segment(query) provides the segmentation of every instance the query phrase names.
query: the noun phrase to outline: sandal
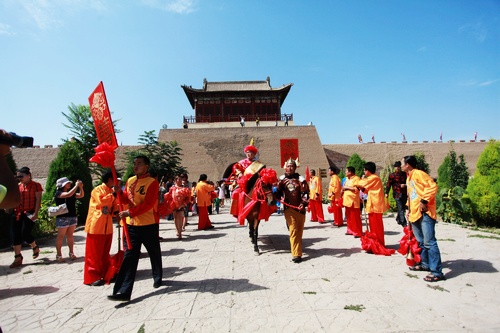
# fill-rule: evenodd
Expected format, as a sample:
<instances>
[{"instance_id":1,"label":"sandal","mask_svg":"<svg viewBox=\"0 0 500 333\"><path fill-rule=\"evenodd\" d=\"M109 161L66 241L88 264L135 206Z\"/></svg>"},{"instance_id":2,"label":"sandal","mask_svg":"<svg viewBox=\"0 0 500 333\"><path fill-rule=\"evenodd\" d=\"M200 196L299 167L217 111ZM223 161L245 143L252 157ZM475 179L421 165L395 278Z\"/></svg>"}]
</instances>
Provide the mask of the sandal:
<instances>
[{"instance_id":1,"label":"sandal","mask_svg":"<svg viewBox=\"0 0 500 333\"><path fill-rule=\"evenodd\" d=\"M69 254L69 258L72 260L76 260L77 258L76 254L75 256L74 253L70 252Z\"/></svg>"},{"instance_id":2,"label":"sandal","mask_svg":"<svg viewBox=\"0 0 500 333\"><path fill-rule=\"evenodd\" d=\"M414 271L430 271L429 268L426 267L421 265L422 264L417 264L413 266L411 266L410 265L409 270Z\"/></svg>"},{"instance_id":3,"label":"sandal","mask_svg":"<svg viewBox=\"0 0 500 333\"><path fill-rule=\"evenodd\" d=\"M64 263L65 261L65 260L62 255L60 256L61 255L56 255L56 261L60 263Z\"/></svg>"},{"instance_id":4,"label":"sandal","mask_svg":"<svg viewBox=\"0 0 500 333\"><path fill-rule=\"evenodd\" d=\"M40 250L38 245L36 245L36 246L32 248L33 252L32 258L34 259L38 258L39 254L40 254Z\"/></svg>"},{"instance_id":5,"label":"sandal","mask_svg":"<svg viewBox=\"0 0 500 333\"><path fill-rule=\"evenodd\" d=\"M20 254L18 254L14 256L14 262L8 267L12 268L16 268L22 265L23 259L22 255Z\"/></svg>"},{"instance_id":6,"label":"sandal","mask_svg":"<svg viewBox=\"0 0 500 333\"><path fill-rule=\"evenodd\" d=\"M430 274L423 278L426 282L436 282L444 280L446 280L446 279L444 275L440 276L436 276L431 274Z\"/></svg>"}]
</instances>

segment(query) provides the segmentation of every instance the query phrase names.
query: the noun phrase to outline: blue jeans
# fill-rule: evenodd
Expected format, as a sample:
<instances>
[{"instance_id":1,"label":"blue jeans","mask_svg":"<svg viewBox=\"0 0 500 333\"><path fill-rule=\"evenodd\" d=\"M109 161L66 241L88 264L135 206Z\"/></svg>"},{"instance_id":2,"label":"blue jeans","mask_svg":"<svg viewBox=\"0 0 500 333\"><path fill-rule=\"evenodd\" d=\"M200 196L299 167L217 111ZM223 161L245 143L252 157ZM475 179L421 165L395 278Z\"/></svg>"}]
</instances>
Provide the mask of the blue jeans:
<instances>
[{"instance_id":1,"label":"blue jeans","mask_svg":"<svg viewBox=\"0 0 500 333\"><path fill-rule=\"evenodd\" d=\"M420 248L421 248L421 266L429 268L432 275L439 277L443 277L440 252L435 235L435 227L436 221L430 217L425 213L423 213L422 217L417 221L412 224L413 231Z\"/></svg>"}]
</instances>

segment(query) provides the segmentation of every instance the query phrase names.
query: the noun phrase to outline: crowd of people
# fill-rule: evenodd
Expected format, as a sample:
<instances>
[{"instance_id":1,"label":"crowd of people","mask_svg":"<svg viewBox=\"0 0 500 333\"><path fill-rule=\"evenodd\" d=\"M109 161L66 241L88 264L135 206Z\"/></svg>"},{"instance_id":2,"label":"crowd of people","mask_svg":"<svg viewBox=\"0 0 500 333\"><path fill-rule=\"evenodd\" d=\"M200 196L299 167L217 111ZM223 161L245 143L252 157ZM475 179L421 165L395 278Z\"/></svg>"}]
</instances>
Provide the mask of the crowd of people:
<instances>
[{"instance_id":1,"label":"crowd of people","mask_svg":"<svg viewBox=\"0 0 500 333\"><path fill-rule=\"evenodd\" d=\"M154 289L162 285L162 264L159 229L160 217L172 217L177 238L181 240L190 216L198 216L197 230L209 230L215 228L210 219L210 215L220 213L220 208L230 206L230 212L241 224L245 216L242 199L246 194L244 183L252 176L265 170L265 165L257 159L258 149L251 145L244 147L245 158L234 164L232 176L214 183L205 174L201 174L197 182L190 183L186 174L180 174L165 182L149 174L150 160L145 156L137 156L133 162L134 175L123 184L108 170L102 174L101 184L92 189L85 228L87 234L84 258L83 283L90 286L100 286L114 281L113 294L108 296L111 301L130 301L132 293L142 244L146 249L150 259ZM387 200L391 189L397 208L396 222L403 227L411 227L422 250L421 260L409 269L415 271L425 271L430 273L424 279L429 282L444 280L439 249L435 235L437 185L429 175L416 168L415 156L405 156L402 160L394 163L395 172L390 175L386 184L376 175L376 164L370 161L364 165L363 176L358 178L355 168L348 166L345 170L346 179L341 181L334 166L329 168L330 180L327 193L328 213L333 215L332 227L343 227L345 214L346 236L363 237L362 215L364 211L367 215L369 229L381 245L385 245L382 215L387 209ZM272 185L273 197L285 219L289 235L292 262L299 263L303 260L302 241L306 219L306 211L310 211L310 222L325 223L322 182L313 169L308 180L297 172L301 162L290 158L284 165L284 173ZM9 152L9 146L0 144L0 208L13 208L13 238L14 260L9 267L16 268L23 265L23 257L21 250L23 241L31 247L33 260L40 256L40 249L31 233L41 210L42 185L33 181L29 167L22 167L13 175L6 164L5 157ZM77 224L76 201L85 196L82 182L63 177L56 180L55 205L66 204L67 212L56 217L57 236L55 242L57 262L65 262L61 247L65 237L68 248L68 259L75 260L73 233ZM110 252L115 221L123 227L123 257L117 268L113 263ZM267 210L268 215L276 211L276 206Z\"/></svg>"}]
</instances>

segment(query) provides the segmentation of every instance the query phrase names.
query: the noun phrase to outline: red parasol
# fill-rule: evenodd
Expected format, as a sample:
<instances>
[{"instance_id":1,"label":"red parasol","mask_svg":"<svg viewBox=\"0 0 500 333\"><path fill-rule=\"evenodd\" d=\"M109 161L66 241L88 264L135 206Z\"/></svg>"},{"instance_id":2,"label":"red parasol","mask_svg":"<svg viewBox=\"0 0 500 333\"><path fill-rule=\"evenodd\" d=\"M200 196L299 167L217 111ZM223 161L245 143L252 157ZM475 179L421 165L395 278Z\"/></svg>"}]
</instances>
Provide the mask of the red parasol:
<instances>
[{"instance_id":1,"label":"red parasol","mask_svg":"<svg viewBox=\"0 0 500 333\"><path fill-rule=\"evenodd\" d=\"M382 255L389 256L396 252L395 250L387 248L380 243L377 237L377 235L369 230L369 226L368 219L366 215L366 210L365 212L366 230L364 234L360 237L362 249L368 253L372 253L376 255ZM366 201L364 206L366 208Z\"/></svg>"},{"instance_id":2,"label":"red parasol","mask_svg":"<svg viewBox=\"0 0 500 333\"><path fill-rule=\"evenodd\" d=\"M305 178L308 183L309 183L311 175L310 174L309 168L310 167L306 166L305 173Z\"/></svg>"},{"instance_id":3,"label":"red parasol","mask_svg":"<svg viewBox=\"0 0 500 333\"><path fill-rule=\"evenodd\" d=\"M421 249L418 245L418 243L414 235L412 230L411 223L408 223L408 226L404 227L404 235L400 241L400 246L397 251L402 255L406 256L406 264L409 266L413 266L416 264L420 263L421 259L420 255Z\"/></svg>"}]
</instances>

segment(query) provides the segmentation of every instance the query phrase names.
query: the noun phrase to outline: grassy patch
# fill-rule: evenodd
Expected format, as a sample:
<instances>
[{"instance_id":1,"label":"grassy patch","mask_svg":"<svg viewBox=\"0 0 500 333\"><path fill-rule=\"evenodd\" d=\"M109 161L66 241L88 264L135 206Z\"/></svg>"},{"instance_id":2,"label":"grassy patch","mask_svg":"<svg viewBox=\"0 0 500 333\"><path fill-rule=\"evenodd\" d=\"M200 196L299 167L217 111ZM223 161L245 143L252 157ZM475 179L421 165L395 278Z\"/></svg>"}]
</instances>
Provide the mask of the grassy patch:
<instances>
[{"instance_id":1,"label":"grassy patch","mask_svg":"<svg viewBox=\"0 0 500 333\"><path fill-rule=\"evenodd\" d=\"M443 292L448 292L449 294L449 291L437 285L431 285L427 284L427 288L428 286L429 288Z\"/></svg>"},{"instance_id":2,"label":"grassy patch","mask_svg":"<svg viewBox=\"0 0 500 333\"><path fill-rule=\"evenodd\" d=\"M466 286L471 287L472 287L472 284L468 283L467 282Z\"/></svg>"},{"instance_id":3,"label":"grassy patch","mask_svg":"<svg viewBox=\"0 0 500 333\"><path fill-rule=\"evenodd\" d=\"M347 310L353 310L359 312L363 311L365 308L364 306L360 304L361 305L348 305L344 306L344 309Z\"/></svg>"},{"instance_id":4,"label":"grassy patch","mask_svg":"<svg viewBox=\"0 0 500 333\"><path fill-rule=\"evenodd\" d=\"M145 324L143 324L138 331L138 333L145 333Z\"/></svg>"},{"instance_id":5,"label":"grassy patch","mask_svg":"<svg viewBox=\"0 0 500 333\"><path fill-rule=\"evenodd\" d=\"M313 291L306 291L304 292L303 293L303 294L307 294L314 295L317 293Z\"/></svg>"},{"instance_id":6,"label":"grassy patch","mask_svg":"<svg viewBox=\"0 0 500 333\"><path fill-rule=\"evenodd\" d=\"M39 254L50 254L56 252L53 250L44 250L39 252L41 253Z\"/></svg>"},{"instance_id":7,"label":"grassy patch","mask_svg":"<svg viewBox=\"0 0 500 333\"><path fill-rule=\"evenodd\" d=\"M446 241L455 242L455 240L450 238L446 238L448 239L438 239L438 241Z\"/></svg>"},{"instance_id":8,"label":"grassy patch","mask_svg":"<svg viewBox=\"0 0 500 333\"><path fill-rule=\"evenodd\" d=\"M417 275L406 272L405 271L405 275L411 278L414 278L418 279L418 276Z\"/></svg>"},{"instance_id":9,"label":"grassy patch","mask_svg":"<svg viewBox=\"0 0 500 333\"><path fill-rule=\"evenodd\" d=\"M330 282L330 280L326 278L322 278L322 280L329 282Z\"/></svg>"},{"instance_id":10,"label":"grassy patch","mask_svg":"<svg viewBox=\"0 0 500 333\"><path fill-rule=\"evenodd\" d=\"M23 274L30 274L34 272L32 270L28 270L28 271L23 272Z\"/></svg>"},{"instance_id":11,"label":"grassy patch","mask_svg":"<svg viewBox=\"0 0 500 333\"><path fill-rule=\"evenodd\" d=\"M500 240L500 237L498 236L489 236L488 234L488 236L477 234L473 234L475 235L470 235L467 237L472 238L478 238L489 239L493 239Z\"/></svg>"}]
</instances>

